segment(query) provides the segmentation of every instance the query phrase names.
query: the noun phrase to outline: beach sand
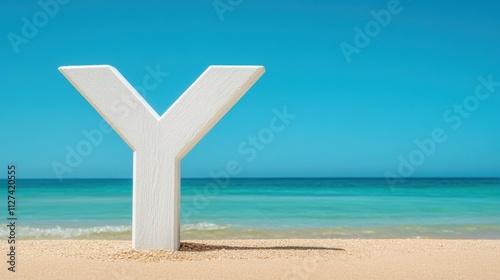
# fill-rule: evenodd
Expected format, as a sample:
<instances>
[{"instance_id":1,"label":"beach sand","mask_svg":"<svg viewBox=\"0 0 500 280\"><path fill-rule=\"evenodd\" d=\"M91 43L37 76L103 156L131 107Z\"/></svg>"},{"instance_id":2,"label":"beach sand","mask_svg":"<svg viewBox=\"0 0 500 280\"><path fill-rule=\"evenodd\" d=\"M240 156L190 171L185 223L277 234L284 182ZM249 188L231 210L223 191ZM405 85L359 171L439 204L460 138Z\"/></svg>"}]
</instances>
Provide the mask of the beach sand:
<instances>
[{"instance_id":1,"label":"beach sand","mask_svg":"<svg viewBox=\"0 0 500 280\"><path fill-rule=\"evenodd\" d=\"M7 242L3 240L0 243L2 269L0 273L0 279L236 279L240 280L245 279L500 279L500 240L450 240L428 239L329 239L295 240L215 240L183 241L181 251L173 252L158 250L137 251L132 249L130 241L90 240L53 240L49 241L25 240L17 241L15 274L7 270Z\"/></svg>"}]
</instances>

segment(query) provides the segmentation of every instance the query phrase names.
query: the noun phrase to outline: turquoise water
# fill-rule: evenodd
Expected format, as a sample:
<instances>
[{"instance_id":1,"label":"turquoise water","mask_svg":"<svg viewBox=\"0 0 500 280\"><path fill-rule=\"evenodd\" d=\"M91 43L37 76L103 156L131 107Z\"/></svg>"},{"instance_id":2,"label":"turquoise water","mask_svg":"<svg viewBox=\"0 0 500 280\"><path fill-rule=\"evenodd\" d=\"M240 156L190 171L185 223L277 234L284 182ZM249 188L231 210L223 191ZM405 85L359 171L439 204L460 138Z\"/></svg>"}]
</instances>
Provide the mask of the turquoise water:
<instances>
[{"instance_id":1,"label":"turquoise water","mask_svg":"<svg viewBox=\"0 0 500 280\"><path fill-rule=\"evenodd\" d=\"M181 202L182 239L293 238L437 238L500 238L500 179L411 179L391 189L384 179L231 179L227 185L208 179L190 179L182 181ZM95 180L22 180L18 181L17 198L18 237L32 239L131 239L132 180ZM1 203L0 238L6 237L6 204L7 188L0 195Z\"/></svg>"}]
</instances>

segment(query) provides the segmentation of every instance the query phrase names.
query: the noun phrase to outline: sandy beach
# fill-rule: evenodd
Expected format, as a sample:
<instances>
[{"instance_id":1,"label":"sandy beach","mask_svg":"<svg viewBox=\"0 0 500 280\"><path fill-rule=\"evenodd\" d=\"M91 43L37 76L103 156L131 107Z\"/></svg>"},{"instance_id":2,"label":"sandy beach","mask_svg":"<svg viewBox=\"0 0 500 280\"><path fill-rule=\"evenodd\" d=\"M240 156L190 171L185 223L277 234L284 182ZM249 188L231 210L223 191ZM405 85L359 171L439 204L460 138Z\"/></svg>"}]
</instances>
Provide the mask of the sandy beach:
<instances>
[{"instance_id":1,"label":"sandy beach","mask_svg":"<svg viewBox=\"0 0 500 280\"><path fill-rule=\"evenodd\" d=\"M322 239L303 240L291 239L287 240L204 240L183 241L180 252L172 252L157 250L137 251L132 249L130 241L90 240L34 240L18 241L16 256L16 273L7 270L7 242L1 241L1 249L4 260L0 279L500 279L500 240L450 240L428 239Z\"/></svg>"}]
</instances>

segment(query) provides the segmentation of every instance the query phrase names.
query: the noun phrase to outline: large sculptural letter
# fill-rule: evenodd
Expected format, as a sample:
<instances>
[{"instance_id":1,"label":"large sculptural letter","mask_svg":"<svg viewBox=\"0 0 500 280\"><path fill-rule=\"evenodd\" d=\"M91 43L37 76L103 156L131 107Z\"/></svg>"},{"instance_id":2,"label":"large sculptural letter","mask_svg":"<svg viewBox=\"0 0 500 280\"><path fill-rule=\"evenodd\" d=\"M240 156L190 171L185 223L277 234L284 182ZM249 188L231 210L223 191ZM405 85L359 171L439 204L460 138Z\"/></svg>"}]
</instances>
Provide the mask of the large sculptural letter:
<instances>
[{"instance_id":1,"label":"large sculptural letter","mask_svg":"<svg viewBox=\"0 0 500 280\"><path fill-rule=\"evenodd\" d=\"M63 74L104 118L134 151L133 178L133 247L137 249L155 248L159 249L178 250L180 242L180 161L230 109L264 73L264 66L210 66L162 116L158 115L141 96L114 67L105 66L71 66L58 68ZM128 106L129 111L117 110L119 104Z\"/></svg>"}]
</instances>

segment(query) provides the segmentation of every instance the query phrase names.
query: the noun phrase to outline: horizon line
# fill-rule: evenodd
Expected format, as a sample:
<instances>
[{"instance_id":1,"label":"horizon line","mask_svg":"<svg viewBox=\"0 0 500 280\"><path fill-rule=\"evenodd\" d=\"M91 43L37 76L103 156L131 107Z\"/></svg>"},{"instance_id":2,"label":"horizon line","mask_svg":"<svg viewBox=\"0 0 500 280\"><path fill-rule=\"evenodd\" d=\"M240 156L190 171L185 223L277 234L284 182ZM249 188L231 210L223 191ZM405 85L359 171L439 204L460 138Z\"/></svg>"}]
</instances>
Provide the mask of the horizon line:
<instances>
[{"instance_id":1,"label":"horizon line","mask_svg":"<svg viewBox=\"0 0 500 280\"><path fill-rule=\"evenodd\" d=\"M229 179L243 180L254 179L277 179L275 180L284 179L340 179L344 180L355 179L369 179L386 180L386 177L229 177ZM90 178L92 177L84 178L67 178L63 179L53 178L21 178L17 177L16 180L57 180L61 181L68 180L131 180L134 178L114 178L110 177L108 178L100 177ZM479 176L471 177L446 176L442 177L434 176L421 176L423 177L418 177L400 178L403 180L426 179L500 179L500 176L498 177ZM220 178L204 177L181 177L181 180L214 180ZM0 179L2 181L8 179Z\"/></svg>"}]
</instances>

